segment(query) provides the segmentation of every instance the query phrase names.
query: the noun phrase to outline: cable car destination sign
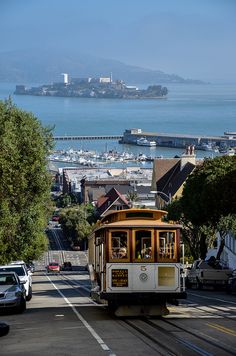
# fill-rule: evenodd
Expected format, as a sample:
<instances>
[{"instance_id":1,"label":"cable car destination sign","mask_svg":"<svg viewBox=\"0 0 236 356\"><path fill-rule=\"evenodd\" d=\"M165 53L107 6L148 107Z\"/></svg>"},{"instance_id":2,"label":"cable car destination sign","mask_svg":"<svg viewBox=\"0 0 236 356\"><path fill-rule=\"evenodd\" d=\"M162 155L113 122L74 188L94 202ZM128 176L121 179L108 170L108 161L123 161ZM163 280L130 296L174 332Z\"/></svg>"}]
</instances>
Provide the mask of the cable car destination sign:
<instances>
[{"instance_id":1,"label":"cable car destination sign","mask_svg":"<svg viewBox=\"0 0 236 356\"><path fill-rule=\"evenodd\" d=\"M128 269L112 269L112 287L128 287Z\"/></svg>"}]
</instances>

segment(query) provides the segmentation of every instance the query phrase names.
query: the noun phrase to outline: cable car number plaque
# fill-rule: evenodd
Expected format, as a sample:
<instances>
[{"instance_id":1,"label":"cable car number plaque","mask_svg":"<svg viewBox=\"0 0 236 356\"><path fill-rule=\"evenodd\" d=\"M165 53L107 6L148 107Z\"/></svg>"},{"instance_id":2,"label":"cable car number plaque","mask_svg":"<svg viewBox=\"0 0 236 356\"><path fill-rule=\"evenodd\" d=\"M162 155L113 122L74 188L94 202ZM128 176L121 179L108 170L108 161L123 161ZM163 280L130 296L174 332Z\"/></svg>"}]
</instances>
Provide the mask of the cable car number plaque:
<instances>
[{"instance_id":1,"label":"cable car number plaque","mask_svg":"<svg viewBox=\"0 0 236 356\"><path fill-rule=\"evenodd\" d=\"M112 287L128 287L128 269L112 269L112 277L111 275L112 283Z\"/></svg>"}]
</instances>

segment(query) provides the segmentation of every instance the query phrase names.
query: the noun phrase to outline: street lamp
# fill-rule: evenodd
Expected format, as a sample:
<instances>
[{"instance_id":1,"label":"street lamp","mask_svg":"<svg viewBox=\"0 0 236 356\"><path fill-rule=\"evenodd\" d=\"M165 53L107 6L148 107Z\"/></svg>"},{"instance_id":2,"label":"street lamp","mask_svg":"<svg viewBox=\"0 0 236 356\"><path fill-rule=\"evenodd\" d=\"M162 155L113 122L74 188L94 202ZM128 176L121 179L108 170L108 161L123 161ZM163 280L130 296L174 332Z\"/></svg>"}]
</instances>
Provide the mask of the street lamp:
<instances>
[{"instance_id":1,"label":"street lamp","mask_svg":"<svg viewBox=\"0 0 236 356\"><path fill-rule=\"evenodd\" d=\"M168 200L167 204L170 204L172 199L171 194L170 192L168 196L166 193L165 193L161 191L150 191L150 193L155 194L157 196L159 195L161 198L161 195L165 196Z\"/></svg>"}]
</instances>

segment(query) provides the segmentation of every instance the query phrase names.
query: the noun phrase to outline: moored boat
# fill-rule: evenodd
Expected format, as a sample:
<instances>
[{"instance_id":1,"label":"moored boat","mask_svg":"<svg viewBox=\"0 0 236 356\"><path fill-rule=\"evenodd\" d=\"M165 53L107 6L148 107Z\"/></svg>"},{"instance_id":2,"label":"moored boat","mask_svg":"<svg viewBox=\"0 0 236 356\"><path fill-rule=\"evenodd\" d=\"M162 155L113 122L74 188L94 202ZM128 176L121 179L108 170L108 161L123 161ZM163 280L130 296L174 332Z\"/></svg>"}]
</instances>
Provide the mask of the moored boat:
<instances>
[{"instance_id":1,"label":"moored boat","mask_svg":"<svg viewBox=\"0 0 236 356\"><path fill-rule=\"evenodd\" d=\"M232 147L228 148L228 149L225 154L225 155L230 156L234 156L236 152L235 148Z\"/></svg>"},{"instance_id":2,"label":"moored boat","mask_svg":"<svg viewBox=\"0 0 236 356\"><path fill-rule=\"evenodd\" d=\"M207 151L219 152L219 150L214 143L209 142L207 143L202 143L200 147L202 150Z\"/></svg>"},{"instance_id":3,"label":"moored boat","mask_svg":"<svg viewBox=\"0 0 236 356\"><path fill-rule=\"evenodd\" d=\"M145 138L146 137L141 137L139 140L138 138L136 142L137 144L137 145L141 146L145 146L152 147L156 146L156 142L154 141L150 141Z\"/></svg>"}]
</instances>

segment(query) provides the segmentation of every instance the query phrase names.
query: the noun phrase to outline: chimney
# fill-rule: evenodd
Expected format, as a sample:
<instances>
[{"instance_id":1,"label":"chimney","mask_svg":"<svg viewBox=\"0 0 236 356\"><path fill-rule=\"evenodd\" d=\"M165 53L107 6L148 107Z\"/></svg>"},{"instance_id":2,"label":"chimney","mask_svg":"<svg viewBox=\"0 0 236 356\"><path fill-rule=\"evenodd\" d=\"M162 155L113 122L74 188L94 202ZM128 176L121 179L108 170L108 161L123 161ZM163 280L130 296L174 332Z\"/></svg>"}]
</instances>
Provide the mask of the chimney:
<instances>
[{"instance_id":1,"label":"chimney","mask_svg":"<svg viewBox=\"0 0 236 356\"><path fill-rule=\"evenodd\" d=\"M185 153L182 154L181 159L181 171L185 165L189 162L193 164L194 165L196 165L196 158L195 151L195 147L194 145L190 145L186 147L186 149Z\"/></svg>"}]
</instances>

